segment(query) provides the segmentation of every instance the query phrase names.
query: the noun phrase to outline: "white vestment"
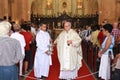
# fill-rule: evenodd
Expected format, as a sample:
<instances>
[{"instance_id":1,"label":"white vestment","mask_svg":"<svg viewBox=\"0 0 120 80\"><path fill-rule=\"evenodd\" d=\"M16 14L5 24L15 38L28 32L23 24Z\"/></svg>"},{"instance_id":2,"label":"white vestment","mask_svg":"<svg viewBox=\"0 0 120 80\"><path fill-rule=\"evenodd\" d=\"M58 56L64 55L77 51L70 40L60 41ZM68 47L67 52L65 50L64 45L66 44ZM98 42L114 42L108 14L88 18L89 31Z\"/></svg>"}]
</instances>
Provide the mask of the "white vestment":
<instances>
[{"instance_id":1,"label":"white vestment","mask_svg":"<svg viewBox=\"0 0 120 80\"><path fill-rule=\"evenodd\" d=\"M48 45L50 45L50 34L49 36L48 32L43 32L45 31L40 30L37 34L36 38L37 48L35 56L34 65L34 71L35 77L40 78L41 76L45 76L48 77L49 69L50 65L52 64L51 55L48 55L45 53L48 49L49 51Z\"/></svg>"},{"instance_id":2,"label":"white vestment","mask_svg":"<svg viewBox=\"0 0 120 80\"><path fill-rule=\"evenodd\" d=\"M20 32L16 32L11 34L11 38L12 38L16 39L20 42L22 51L23 57L25 56L25 45L26 45L25 41L24 36L19 33ZM22 75L22 70L23 64L23 60L20 60L20 66L19 71L19 75Z\"/></svg>"},{"instance_id":3,"label":"white vestment","mask_svg":"<svg viewBox=\"0 0 120 80\"><path fill-rule=\"evenodd\" d=\"M58 37L55 42L57 42L58 60L59 58L60 66L60 71L61 69L60 74L60 78L63 79L67 79L72 78L73 80L76 76L77 78L77 72L82 65L82 61L81 63L82 59L81 44L81 39L77 33L77 32L72 29L70 29L67 33L65 30L61 32L59 36ZM67 44L67 40L72 40L72 44L68 45ZM66 75L64 74L70 74L68 75L64 76Z\"/></svg>"}]
</instances>

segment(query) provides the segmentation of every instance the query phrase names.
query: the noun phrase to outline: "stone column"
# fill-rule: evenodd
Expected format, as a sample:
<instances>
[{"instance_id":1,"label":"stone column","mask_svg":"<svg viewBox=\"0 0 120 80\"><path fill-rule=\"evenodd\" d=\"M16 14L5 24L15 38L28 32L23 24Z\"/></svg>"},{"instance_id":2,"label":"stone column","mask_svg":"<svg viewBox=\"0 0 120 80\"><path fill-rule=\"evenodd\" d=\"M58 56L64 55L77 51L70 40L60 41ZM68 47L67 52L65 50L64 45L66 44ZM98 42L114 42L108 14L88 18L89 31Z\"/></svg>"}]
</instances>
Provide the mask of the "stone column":
<instances>
[{"instance_id":1,"label":"stone column","mask_svg":"<svg viewBox=\"0 0 120 80\"><path fill-rule=\"evenodd\" d=\"M0 0L0 18L3 18L4 14L3 16L4 13L3 12L4 7L3 4L4 1Z\"/></svg>"},{"instance_id":2,"label":"stone column","mask_svg":"<svg viewBox=\"0 0 120 80\"><path fill-rule=\"evenodd\" d=\"M3 7L2 5L3 11L3 16L6 16L8 19L8 0L3 0Z\"/></svg>"},{"instance_id":3,"label":"stone column","mask_svg":"<svg viewBox=\"0 0 120 80\"><path fill-rule=\"evenodd\" d=\"M116 19L116 0L99 0L99 23L102 23L102 21L107 20L111 23L113 23Z\"/></svg>"},{"instance_id":4,"label":"stone column","mask_svg":"<svg viewBox=\"0 0 120 80\"><path fill-rule=\"evenodd\" d=\"M30 20L29 16L30 18L30 5L29 0L21 0L21 4L22 3L20 7L22 8L20 8L22 12L22 14L21 19L25 19L23 20L28 21Z\"/></svg>"},{"instance_id":5,"label":"stone column","mask_svg":"<svg viewBox=\"0 0 120 80\"><path fill-rule=\"evenodd\" d=\"M117 17L116 15L117 21L119 17L120 19L120 0L118 1L117 2L117 6L116 4L117 8L116 6L117 12Z\"/></svg>"},{"instance_id":6,"label":"stone column","mask_svg":"<svg viewBox=\"0 0 120 80\"><path fill-rule=\"evenodd\" d=\"M47 2L46 4L47 0L43 0L42 4L41 2L43 12L44 16L47 12L46 7Z\"/></svg>"},{"instance_id":7,"label":"stone column","mask_svg":"<svg viewBox=\"0 0 120 80\"><path fill-rule=\"evenodd\" d=\"M84 6L83 5L84 9L84 15L88 14L89 13L88 8L88 0L84 0L83 4Z\"/></svg>"},{"instance_id":8,"label":"stone column","mask_svg":"<svg viewBox=\"0 0 120 80\"><path fill-rule=\"evenodd\" d=\"M12 20L18 23L22 20L29 21L30 19L30 10L31 6L30 5L30 1L28 0L14 0L12 3L11 8L12 6L11 10L12 14Z\"/></svg>"}]
</instances>

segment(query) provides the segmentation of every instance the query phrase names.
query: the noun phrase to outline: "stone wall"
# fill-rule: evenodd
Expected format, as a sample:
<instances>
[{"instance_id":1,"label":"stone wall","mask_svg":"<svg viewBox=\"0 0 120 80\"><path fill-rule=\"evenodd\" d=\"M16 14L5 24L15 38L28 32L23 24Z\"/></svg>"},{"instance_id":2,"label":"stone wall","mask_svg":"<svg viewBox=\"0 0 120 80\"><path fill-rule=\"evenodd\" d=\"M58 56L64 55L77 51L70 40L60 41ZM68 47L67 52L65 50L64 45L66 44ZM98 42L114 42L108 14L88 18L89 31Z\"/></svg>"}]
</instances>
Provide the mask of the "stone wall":
<instances>
[{"instance_id":1,"label":"stone wall","mask_svg":"<svg viewBox=\"0 0 120 80\"><path fill-rule=\"evenodd\" d=\"M118 20L118 17L120 17L120 3L118 2L116 1L118 0L99 0L99 7L98 5L99 11L99 23L101 23L103 22L101 21L108 20L108 22L112 23L117 20Z\"/></svg>"},{"instance_id":2,"label":"stone wall","mask_svg":"<svg viewBox=\"0 0 120 80\"><path fill-rule=\"evenodd\" d=\"M14 21L19 23L21 20L27 21L30 20L30 7L31 7L30 3L31 5L30 0L0 0L0 18L4 18L2 17L6 16L8 21L10 16L13 22Z\"/></svg>"}]
</instances>

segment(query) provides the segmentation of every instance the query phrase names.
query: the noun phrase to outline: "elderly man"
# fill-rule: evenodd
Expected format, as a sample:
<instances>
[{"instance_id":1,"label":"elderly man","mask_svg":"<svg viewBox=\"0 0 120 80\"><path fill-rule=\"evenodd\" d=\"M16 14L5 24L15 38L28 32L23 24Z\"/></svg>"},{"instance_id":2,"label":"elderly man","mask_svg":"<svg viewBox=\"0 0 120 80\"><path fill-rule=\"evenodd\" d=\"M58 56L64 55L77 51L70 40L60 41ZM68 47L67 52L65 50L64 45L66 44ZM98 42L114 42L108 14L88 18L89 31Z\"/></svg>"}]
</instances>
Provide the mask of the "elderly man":
<instances>
[{"instance_id":1,"label":"elderly man","mask_svg":"<svg viewBox=\"0 0 120 80\"><path fill-rule=\"evenodd\" d=\"M18 80L18 70L16 64L22 59L23 59L21 47L19 41L16 40L11 38L8 36L11 28L11 24L9 22L5 21L1 21L0 24L0 80Z\"/></svg>"},{"instance_id":2,"label":"elderly man","mask_svg":"<svg viewBox=\"0 0 120 80\"><path fill-rule=\"evenodd\" d=\"M25 40L23 35L19 33L20 31L21 26L17 24L15 24L14 23L13 28L15 32L11 34L11 38L13 38L19 41L20 42L22 51L23 57L25 56L25 44L26 46ZM23 60L20 60L19 74L21 76L22 76L22 72L23 64Z\"/></svg>"},{"instance_id":3,"label":"elderly man","mask_svg":"<svg viewBox=\"0 0 120 80\"><path fill-rule=\"evenodd\" d=\"M57 43L58 57L60 64L60 73L59 77L61 80L74 79L77 77L77 73L80 67L82 66L81 61L82 60L81 47L80 42L81 44L81 39L77 33L77 32L72 29L71 28L71 22L70 20L66 20L63 24L64 28L64 30L63 30L55 41L54 44L56 44Z\"/></svg>"},{"instance_id":4,"label":"elderly man","mask_svg":"<svg viewBox=\"0 0 120 80\"><path fill-rule=\"evenodd\" d=\"M115 43L118 37L120 32L118 28L118 22L114 22L113 25L112 35L115 37Z\"/></svg>"}]
</instances>

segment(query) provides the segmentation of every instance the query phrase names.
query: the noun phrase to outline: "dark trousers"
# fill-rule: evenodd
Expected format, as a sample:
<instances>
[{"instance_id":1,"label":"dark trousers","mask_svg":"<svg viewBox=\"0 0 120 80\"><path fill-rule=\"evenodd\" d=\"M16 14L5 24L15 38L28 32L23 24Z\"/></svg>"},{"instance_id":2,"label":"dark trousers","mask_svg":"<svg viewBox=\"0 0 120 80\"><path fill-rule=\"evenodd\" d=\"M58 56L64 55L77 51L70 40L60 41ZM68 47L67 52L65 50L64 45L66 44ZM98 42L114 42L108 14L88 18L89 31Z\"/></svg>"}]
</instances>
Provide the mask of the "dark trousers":
<instances>
[{"instance_id":1,"label":"dark trousers","mask_svg":"<svg viewBox=\"0 0 120 80\"><path fill-rule=\"evenodd\" d=\"M112 80L120 80L120 69L115 69L115 71L114 71Z\"/></svg>"},{"instance_id":2,"label":"dark trousers","mask_svg":"<svg viewBox=\"0 0 120 80\"><path fill-rule=\"evenodd\" d=\"M32 57L33 59L32 53L32 49L30 49L29 61L29 70L31 70L33 66L33 64Z\"/></svg>"},{"instance_id":3,"label":"dark trousers","mask_svg":"<svg viewBox=\"0 0 120 80\"><path fill-rule=\"evenodd\" d=\"M41 79L46 80L46 77L44 76L41 77L43 78Z\"/></svg>"}]
</instances>

